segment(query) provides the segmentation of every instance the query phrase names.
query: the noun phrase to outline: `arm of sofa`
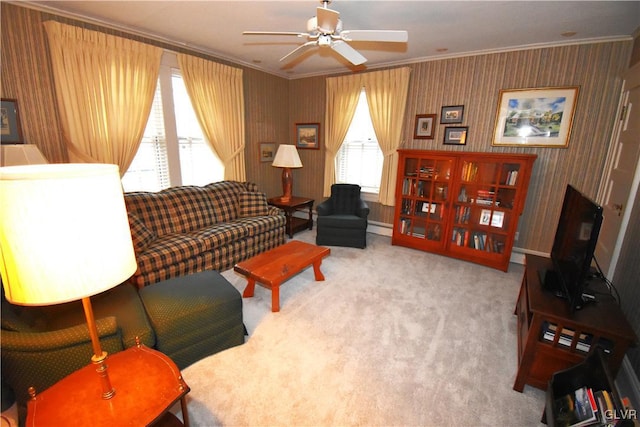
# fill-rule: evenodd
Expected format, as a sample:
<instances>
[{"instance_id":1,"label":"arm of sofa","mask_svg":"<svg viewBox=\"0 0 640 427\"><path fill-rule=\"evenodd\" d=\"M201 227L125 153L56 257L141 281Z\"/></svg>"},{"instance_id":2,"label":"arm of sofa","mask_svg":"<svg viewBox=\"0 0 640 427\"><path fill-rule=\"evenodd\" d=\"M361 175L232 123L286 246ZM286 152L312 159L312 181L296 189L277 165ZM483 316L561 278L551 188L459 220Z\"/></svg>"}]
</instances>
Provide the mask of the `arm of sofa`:
<instances>
[{"instance_id":1,"label":"arm of sofa","mask_svg":"<svg viewBox=\"0 0 640 427\"><path fill-rule=\"evenodd\" d=\"M268 215L273 216L284 215L284 211L278 207L269 205L268 208Z\"/></svg>"},{"instance_id":2,"label":"arm of sofa","mask_svg":"<svg viewBox=\"0 0 640 427\"><path fill-rule=\"evenodd\" d=\"M1 334L2 349L1 358L3 379L14 390L18 403L24 406L29 398L27 391L29 387L34 387L37 392L43 391L61 379L80 368L89 364L93 352L87 325L83 324L64 329L47 332L19 332L2 329ZM108 317L96 320L98 333L103 351L111 354L123 350L121 334L115 317Z\"/></svg>"}]
</instances>

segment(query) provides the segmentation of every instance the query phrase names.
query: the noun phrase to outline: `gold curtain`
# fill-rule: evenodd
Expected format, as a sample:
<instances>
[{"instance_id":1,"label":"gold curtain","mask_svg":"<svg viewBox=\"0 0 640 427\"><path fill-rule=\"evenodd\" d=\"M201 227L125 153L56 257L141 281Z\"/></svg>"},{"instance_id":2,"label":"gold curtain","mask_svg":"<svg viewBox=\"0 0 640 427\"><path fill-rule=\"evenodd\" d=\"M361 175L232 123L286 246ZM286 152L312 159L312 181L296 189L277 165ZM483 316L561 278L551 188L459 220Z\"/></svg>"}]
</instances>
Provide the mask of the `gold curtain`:
<instances>
[{"instance_id":1,"label":"gold curtain","mask_svg":"<svg viewBox=\"0 0 640 427\"><path fill-rule=\"evenodd\" d=\"M324 197L329 197L331 193L331 185L336 182L335 175L335 160L337 153L345 138L356 109L362 87L360 75L351 75L347 76L326 79L326 108L325 121L326 125L325 138L325 157L324 186L323 193Z\"/></svg>"},{"instance_id":2,"label":"gold curtain","mask_svg":"<svg viewBox=\"0 0 640 427\"><path fill-rule=\"evenodd\" d=\"M224 179L229 180L246 181L246 175L244 151L245 145L244 103L242 70L211 61L185 54L178 54L178 61L186 88L202 129L211 147L221 160L225 168Z\"/></svg>"},{"instance_id":3,"label":"gold curtain","mask_svg":"<svg viewBox=\"0 0 640 427\"><path fill-rule=\"evenodd\" d=\"M401 68L362 74L363 85L366 91L370 115L380 148L384 157L382 174L378 201L382 204L388 206L395 206L395 188L398 157L397 150L401 143L402 129L406 106L410 73L410 68Z\"/></svg>"},{"instance_id":4,"label":"gold curtain","mask_svg":"<svg viewBox=\"0 0 640 427\"><path fill-rule=\"evenodd\" d=\"M89 163L94 162L115 164L119 166L121 176L125 174L139 147L151 109L159 71L162 49L131 40L48 20L44 25L49 42L58 106L66 145L72 162Z\"/></svg>"},{"instance_id":5,"label":"gold curtain","mask_svg":"<svg viewBox=\"0 0 640 427\"><path fill-rule=\"evenodd\" d=\"M397 149L400 145L408 90L410 70L407 66L403 68L330 78L326 79L327 106L326 111L325 164L323 196L329 197L331 185L336 182L335 171L335 160L337 153L345 138L354 115L362 87L366 90L369 109L378 143L384 156L379 198L381 204L391 206L395 205L395 186L397 167Z\"/></svg>"}]
</instances>

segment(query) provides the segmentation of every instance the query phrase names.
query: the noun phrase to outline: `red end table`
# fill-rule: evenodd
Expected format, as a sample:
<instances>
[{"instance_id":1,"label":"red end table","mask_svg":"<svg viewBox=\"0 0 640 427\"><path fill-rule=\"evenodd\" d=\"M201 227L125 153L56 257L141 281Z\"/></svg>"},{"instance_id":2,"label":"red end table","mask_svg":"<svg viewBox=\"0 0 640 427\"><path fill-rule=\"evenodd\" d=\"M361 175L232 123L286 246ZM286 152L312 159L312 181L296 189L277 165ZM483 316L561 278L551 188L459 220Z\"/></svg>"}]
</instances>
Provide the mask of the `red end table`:
<instances>
[{"instance_id":1,"label":"red end table","mask_svg":"<svg viewBox=\"0 0 640 427\"><path fill-rule=\"evenodd\" d=\"M109 400L102 399L99 378L92 363L69 375L41 393L36 395L34 390L29 390L33 398L28 402L26 426L77 425L81 426L86 425L111 427L115 425L183 425L169 410L177 401L181 400L181 409L185 426L189 425L185 395L190 391L174 362L166 355L143 345L139 345L109 356L107 361L109 377L116 392L115 396Z\"/></svg>"}]
</instances>

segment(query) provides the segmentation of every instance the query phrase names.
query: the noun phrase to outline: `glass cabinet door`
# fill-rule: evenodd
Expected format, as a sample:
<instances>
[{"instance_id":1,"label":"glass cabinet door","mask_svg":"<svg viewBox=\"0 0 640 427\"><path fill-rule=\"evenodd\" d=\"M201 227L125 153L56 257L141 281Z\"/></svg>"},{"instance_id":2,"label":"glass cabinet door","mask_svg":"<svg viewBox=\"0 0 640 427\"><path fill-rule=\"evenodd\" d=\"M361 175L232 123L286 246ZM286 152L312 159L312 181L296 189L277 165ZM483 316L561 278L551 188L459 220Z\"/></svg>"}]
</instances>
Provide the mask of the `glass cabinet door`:
<instances>
[{"instance_id":1,"label":"glass cabinet door","mask_svg":"<svg viewBox=\"0 0 640 427\"><path fill-rule=\"evenodd\" d=\"M452 159L423 158L405 158L400 213L397 226L400 234L430 242L442 244L444 241L445 215L450 204Z\"/></svg>"},{"instance_id":2,"label":"glass cabinet door","mask_svg":"<svg viewBox=\"0 0 640 427\"><path fill-rule=\"evenodd\" d=\"M509 234L509 224L513 219L516 196L516 189L517 177L520 167L520 163L503 163L491 161L464 161L461 168L460 182L453 203L454 214L451 241L452 248L468 251L480 251L497 254L503 254Z\"/></svg>"}]
</instances>

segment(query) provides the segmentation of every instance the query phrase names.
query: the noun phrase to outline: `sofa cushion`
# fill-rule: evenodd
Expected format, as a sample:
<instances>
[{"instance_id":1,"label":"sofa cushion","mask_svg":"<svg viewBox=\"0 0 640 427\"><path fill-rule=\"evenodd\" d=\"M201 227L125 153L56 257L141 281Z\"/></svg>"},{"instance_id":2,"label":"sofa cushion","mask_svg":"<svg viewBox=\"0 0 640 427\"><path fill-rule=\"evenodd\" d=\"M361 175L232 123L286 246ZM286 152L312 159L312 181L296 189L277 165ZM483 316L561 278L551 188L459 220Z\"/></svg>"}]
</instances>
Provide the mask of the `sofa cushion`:
<instances>
[{"instance_id":1,"label":"sofa cushion","mask_svg":"<svg viewBox=\"0 0 640 427\"><path fill-rule=\"evenodd\" d=\"M222 181L209 184L203 187L208 191L216 217L216 223L228 222L237 218L238 195L243 192L252 191L257 187L248 188L248 183L233 181Z\"/></svg>"},{"instance_id":2,"label":"sofa cushion","mask_svg":"<svg viewBox=\"0 0 640 427\"><path fill-rule=\"evenodd\" d=\"M207 227L217 222L213 202L212 204L209 192L204 187L192 186L182 186L169 188L159 193L165 197L170 211L174 217L173 230L177 233L185 233Z\"/></svg>"},{"instance_id":3,"label":"sofa cushion","mask_svg":"<svg viewBox=\"0 0 640 427\"><path fill-rule=\"evenodd\" d=\"M211 250L223 247L233 242L247 237L249 234L248 228L241 222L237 222L233 222L221 223L193 233L192 237L203 242L206 246L206 250Z\"/></svg>"},{"instance_id":4,"label":"sofa cushion","mask_svg":"<svg viewBox=\"0 0 640 427\"><path fill-rule=\"evenodd\" d=\"M123 283L107 291L91 297L91 303L95 319L100 319L112 316L116 318L118 327L121 331L124 348L134 347L136 337L140 338L141 343L151 348L155 347L155 335L148 320L143 304L139 297L137 289L128 283ZM80 324L87 324L81 301L74 301L68 303L51 306L47 306L48 330L58 330L71 327Z\"/></svg>"},{"instance_id":5,"label":"sofa cushion","mask_svg":"<svg viewBox=\"0 0 640 427\"><path fill-rule=\"evenodd\" d=\"M157 235L146 227L142 221L133 213L129 212L128 215L129 222L132 238L135 253L137 254L143 252L151 242L157 238Z\"/></svg>"},{"instance_id":6,"label":"sofa cushion","mask_svg":"<svg viewBox=\"0 0 640 427\"><path fill-rule=\"evenodd\" d=\"M238 217L242 218L260 216L268 214L269 210L265 193L259 192L241 192L238 197Z\"/></svg>"},{"instance_id":7,"label":"sofa cushion","mask_svg":"<svg viewBox=\"0 0 640 427\"><path fill-rule=\"evenodd\" d=\"M159 236L174 233L174 228L173 223L175 220L173 213L169 208L166 197L162 193L142 192L131 192L125 194L125 202L127 211L136 215L143 223L147 228Z\"/></svg>"},{"instance_id":8,"label":"sofa cushion","mask_svg":"<svg viewBox=\"0 0 640 427\"><path fill-rule=\"evenodd\" d=\"M46 320L40 312L39 307L29 307L19 306L11 304L2 297L1 312L1 328L5 330L20 332L40 332L46 330Z\"/></svg>"},{"instance_id":9,"label":"sofa cushion","mask_svg":"<svg viewBox=\"0 0 640 427\"><path fill-rule=\"evenodd\" d=\"M143 271L152 271L157 268L170 264L175 264L199 254L207 249L206 241L186 232L185 234L169 234L160 236L150 244L145 251L137 256L137 260L138 268Z\"/></svg>"}]
</instances>

